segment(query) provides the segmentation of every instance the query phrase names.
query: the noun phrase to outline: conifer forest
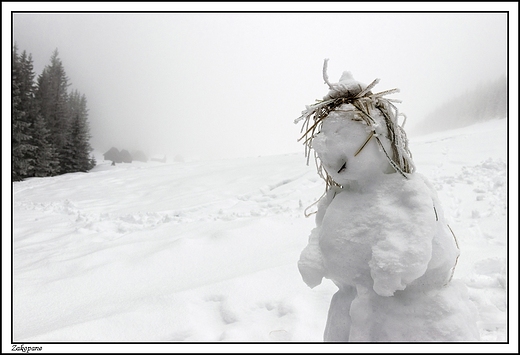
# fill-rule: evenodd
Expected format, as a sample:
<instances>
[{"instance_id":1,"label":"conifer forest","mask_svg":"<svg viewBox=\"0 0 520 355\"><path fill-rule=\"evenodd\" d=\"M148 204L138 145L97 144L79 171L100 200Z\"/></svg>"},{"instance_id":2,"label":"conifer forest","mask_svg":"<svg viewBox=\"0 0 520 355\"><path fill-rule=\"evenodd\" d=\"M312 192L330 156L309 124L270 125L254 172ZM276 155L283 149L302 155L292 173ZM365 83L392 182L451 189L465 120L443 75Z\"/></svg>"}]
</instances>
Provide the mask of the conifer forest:
<instances>
[{"instance_id":1,"label":"conifer forest","mask_svg":"<svg viewBox=\"0 0 520 355\"><path fill-rule=\"evenodd\" d=\"M93 168L96 164L89 141L91 137L89 127L87 101L85 95L76 90L69 90L70 83L56 48L52 55L49 63L37 77L34 72L32 55L23 50L20 54L16 44L12 50L12 181L20 181L30 177L43 177L59 175L74 172L86 172Z\"/></svg>"}]
</instances>

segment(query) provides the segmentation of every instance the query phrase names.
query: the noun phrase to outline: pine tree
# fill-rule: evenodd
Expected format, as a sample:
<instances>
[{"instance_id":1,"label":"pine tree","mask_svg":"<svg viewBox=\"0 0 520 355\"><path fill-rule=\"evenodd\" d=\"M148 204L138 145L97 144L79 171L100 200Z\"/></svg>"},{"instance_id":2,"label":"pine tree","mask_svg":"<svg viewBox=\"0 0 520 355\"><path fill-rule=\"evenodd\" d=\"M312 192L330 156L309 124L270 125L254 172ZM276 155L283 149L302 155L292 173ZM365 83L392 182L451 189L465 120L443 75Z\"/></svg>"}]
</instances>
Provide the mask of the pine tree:
<instances>
[{"instance_id":1,"label":"pine tree","mask_svg":"<svg viewBox=\"0 0 520 355\"><path fill-rule=\"evenodd\" d=\"M33 124L33 133L31 141L34 146L38 147L34 153L34 159L33 176L38 177L43 177L56 175L59 169L59 163L57 159L57 155L55 149L49 144L50 137L50 133L46 126L45 121L41 115L37 115Z\"/></svg>"},{"instance_id":2,"label":"pine tree","mask_svg":"<svg viewBox=\"0 0 520 355\"><path fill-rule=\"evenodd\" d=\"M13 82L12 95L13 100L12 123L12 153L13 169L12 167L13 180L20 180L26 177L34 176L34 167L37 162L35 155L41 147L34 143L33 136L39 133L34 131L34 122L37 118L38 114L38 107L35 100L35 89L33 63L31 55L27 55L24 50L19 56L13 48L13 69L12 78Z\"/></svg>"},{"instance_id":3,"label":"pine tree","mask_svg":"<svg viewBox=\"0 0 520 355\"><path fill-rule=\"evenodd\" d=\"M23 105L23 98L24 94L22 90L22 73L20 58L17 52L17 47L14 45L12 52L12 177L13 181L18 181L29 175L30 167L30 162L25 160L25 156L28 150L27 142L30 137L28 134L28 130L30 125L26 120L27 114Z\"/></svg>"},{"instance_id":4,"label":"pine tree","mask_svg":"<svg viewBox=\"0 0 520 355\"><path fill-rule=\"evenodd\" d=\"M94 168L97 164L97 162L94 155L92 154L90 159L89 162L89 166L90 166L89 170Z\"/></svg>"},{"instance_id":5,"label":"pine tree","mask_svg":"<svg viewBox=\"0 0 520 355\"><path fill-rule=\"evenodd\" d=\"M39 104L40 112L46 124L46 127L49 131L49 144L56 155L56 159L59 163L59 170L56 172L60 174L68 172L70 167L66 165L67 157L70 153L69 135L70 131L70 124L67 106L68 97L67 88L69 84L62 62L58 57L58 50L56 49L51 57L51 64L45 67L42 73L38 78L38 88L36 96Z\"/></svg>"},{"instance_id":6,"label":"pine tree","mask_svg":"<svg viewBox=\"0 0 520 355\"><path fill-rule=\"evenodd\" d=\"M74 171L83 171L85 172L93 168L93 163L90 154L93 149L91 147L89 141L91 137L90 135L88 121L88 112L85 95L81 95L77 90L75 90L69 94L69 112L71 125L70 140L68 147L71 153L67 160Z\"/></svg>"}]
</instances>

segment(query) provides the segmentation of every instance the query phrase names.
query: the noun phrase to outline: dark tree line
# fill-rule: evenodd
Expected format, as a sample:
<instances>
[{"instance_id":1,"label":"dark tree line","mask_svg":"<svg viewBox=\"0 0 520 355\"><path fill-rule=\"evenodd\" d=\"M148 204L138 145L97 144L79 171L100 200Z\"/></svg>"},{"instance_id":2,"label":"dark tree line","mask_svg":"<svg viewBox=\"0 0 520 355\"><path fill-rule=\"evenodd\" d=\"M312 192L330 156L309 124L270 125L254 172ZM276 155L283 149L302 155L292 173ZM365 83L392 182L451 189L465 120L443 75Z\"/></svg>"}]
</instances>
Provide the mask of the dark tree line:
<instances>
[{"instance_id":1,"label":"dark tree line","mask_svg":"<svg viewBox=\"0 0 520 355\"><path fill-rule=\"evenodd\" d=\"M42 177L51 176L73 172L85 172L93 168L96 164L94 157L89 155L92 151L89 141L90 137L87 103L86 98L76 90L68 92L69 81L56 49L51 57L50 64L46 66L41 74L35 79L32 56L23 51L20 55L15 45L12 52L12 181L19 181L29 177Z\"/></svg>"}]
</instances>

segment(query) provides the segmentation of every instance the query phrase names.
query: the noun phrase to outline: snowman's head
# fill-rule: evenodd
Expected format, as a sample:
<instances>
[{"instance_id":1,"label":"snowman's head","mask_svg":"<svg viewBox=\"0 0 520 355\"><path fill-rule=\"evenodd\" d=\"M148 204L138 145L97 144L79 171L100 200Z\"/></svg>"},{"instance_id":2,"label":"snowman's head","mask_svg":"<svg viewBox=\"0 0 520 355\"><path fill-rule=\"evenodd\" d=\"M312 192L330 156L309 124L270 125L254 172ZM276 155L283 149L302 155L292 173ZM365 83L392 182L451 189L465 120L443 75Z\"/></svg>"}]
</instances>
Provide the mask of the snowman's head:
<instances>
[{"instance_id":1,"label":"snowman's head","mask_svg":"<svg viewBox=\"0 0 520 355\"><path fill-rule=\"evenodd\" d=\"M382 96L399 91L395 89L373 94L370 90L378 83L377 79L368 86L355 80L350 72L344 72L339 82L335 84L329 83L326 74L326 61L324 71L324 80L329 86L330 90L323 100L314 105L307 107L298 121L304 118L303 135L307 158L314 149L319 174L327 181L327 186L336 185L343 186L353 180L364 181L371 180L384 174L399 173L405 176L413 171L413 164L407 144L406 134L397 121L399 115L394 104L397 100L386 99Z\"/></svg>"},{"instance_id":2,"label":"snowman's head","mask_svg":"<svg viewBox=\"0 0 520 355\"><path fill-rule=\"evenodd\" d=\"M381 113L377 112L372 113L375 123L369 126L360 116L353 104L343 104L335 110L330 112L327 118L323 120L319 132L313 136L311 148L315 151L322 167L326 173L337 185L345 186L349 181L370 181L383 175L396 172L385 155L385 151L392 153L392 147L388 135L388 131Z\"/></svg>"}]
</instances>

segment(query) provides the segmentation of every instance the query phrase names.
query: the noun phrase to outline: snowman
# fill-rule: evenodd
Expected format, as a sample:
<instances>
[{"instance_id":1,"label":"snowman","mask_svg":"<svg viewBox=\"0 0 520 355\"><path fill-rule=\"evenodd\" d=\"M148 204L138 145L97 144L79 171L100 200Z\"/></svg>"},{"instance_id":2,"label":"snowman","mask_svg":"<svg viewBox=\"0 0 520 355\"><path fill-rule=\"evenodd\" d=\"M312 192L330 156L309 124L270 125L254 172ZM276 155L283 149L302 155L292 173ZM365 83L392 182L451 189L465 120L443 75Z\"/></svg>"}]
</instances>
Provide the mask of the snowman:
<instances>
[{"instance_id":1,"label":"snowman","mask_svg":"<svg viewBox=\"0 0 520 355\"><path fill-rule=\"evenodd\" d=\"M324 336L325 341L357 341L361 342L416 341L474 341L479 339L474 306L469 300L466 287L462 282L452 279L459 254L457 241L444 217L442 207L431 184L415 170L405 133L398 121L400 115L394 103L399 101L383 97L399 90L390 90L373 94L372 89L379 81L366 85L355 80L350 72L344 72L338 83L330 83L327 77L327 60L324 61L323 78L329 89L328 94L316 104L309 106L295 122L304 121L302 129L307 159L313 150L319 175L326 181L326 192L317 203L316 226L311 232L308 244L301 254L298 266L304 282L312 288L320 284L323 278L331 279L339 288L331 301Z\"/></svg>"}]
</instances>

